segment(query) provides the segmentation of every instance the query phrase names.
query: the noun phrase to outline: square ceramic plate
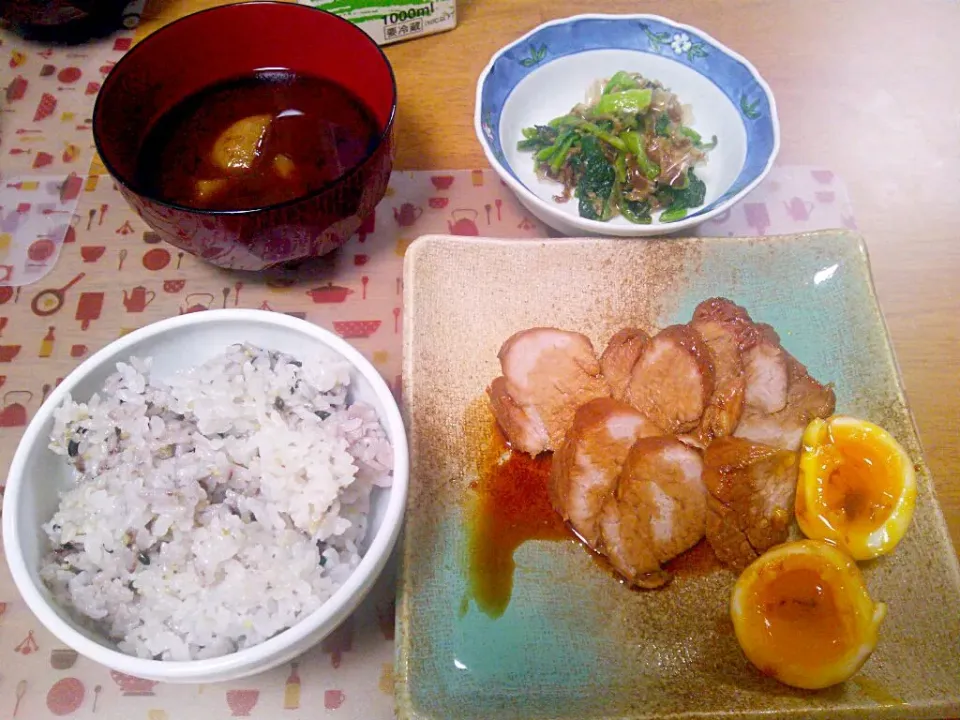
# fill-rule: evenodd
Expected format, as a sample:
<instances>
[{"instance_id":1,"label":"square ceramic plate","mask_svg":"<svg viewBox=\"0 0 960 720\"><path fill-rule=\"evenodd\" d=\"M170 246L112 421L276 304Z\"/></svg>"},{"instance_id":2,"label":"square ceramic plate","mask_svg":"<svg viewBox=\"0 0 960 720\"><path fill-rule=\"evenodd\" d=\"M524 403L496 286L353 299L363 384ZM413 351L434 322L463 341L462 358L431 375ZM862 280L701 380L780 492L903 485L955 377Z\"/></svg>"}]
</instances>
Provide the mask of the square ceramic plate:
<instances>
[{"instance_id":1,"label":"square ceramic plate","mask_svg":"<svg viewBox=\"0 0 960 720\"><path fill-rule=\"evenodd\" d=\"M434 236L419 239L407 252L405 270L404 396L411 442L411 479L398 612L398 714L408 719L589 718L935 718L960 714L960 572L932 486L872 284L865 247L860 237L840 230L805 235L748 239L510 241ZM465 503L475 473L470 440L485 387L499 372L497 350L511 333L531 326L550 325L585 332L599 349L616 329L630 324L651 329L688 320L697 302L718 295L729 297L778 330L785 346L820 380L835 382L838 411L872 419L893 433L917 462L919 494L912 527L893 555L861 565L872 596L889 604L878 649L853 681L819 692L793 690L755 672L739 650L728 615L728 600L735 576L727 570L678 577L665 590L629 592L572 543L528 542L517 551L512 600L496 621L479 612L468 596L463 560L466 546Z\"/></svg>"}]
</instances>

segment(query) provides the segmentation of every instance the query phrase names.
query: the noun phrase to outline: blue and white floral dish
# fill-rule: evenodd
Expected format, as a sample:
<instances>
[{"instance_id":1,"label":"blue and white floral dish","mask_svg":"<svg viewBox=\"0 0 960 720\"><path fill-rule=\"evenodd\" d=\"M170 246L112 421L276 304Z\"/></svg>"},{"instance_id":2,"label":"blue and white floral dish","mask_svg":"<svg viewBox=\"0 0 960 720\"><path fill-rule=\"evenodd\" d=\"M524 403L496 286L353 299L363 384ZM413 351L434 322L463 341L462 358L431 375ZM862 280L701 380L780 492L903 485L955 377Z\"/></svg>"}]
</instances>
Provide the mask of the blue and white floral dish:
<instances>
[{"instance_id":1,"label":"blue and white floral dish","mask_svg":"<svg viewBox=\"0 0 960 720\"><path fill-rule=\"evenodd\" d=\"M779 150L780 134L775 102L769 86L747 60L698 29L654 15L615 15L587 14L545 23L496 53L478 78L474 127L489 162L532 214L559 232L569 235L594 234L633 237L660 235L687 230L727 210L753 189L770 170ZM709 153L708 163L696 169L708 188L704 205L677 222L636 225L619 216L606 223L579 217L577 202L557 203L553 198L562 188L557 182L537 177L531 153L517 150L523 128L544 123L586 100L587 93L597 80L612 76L617 70L635 71L661 82L692 108L692 127L705 137L718 136L719 145Z\"/></svg>"}]
</instances>

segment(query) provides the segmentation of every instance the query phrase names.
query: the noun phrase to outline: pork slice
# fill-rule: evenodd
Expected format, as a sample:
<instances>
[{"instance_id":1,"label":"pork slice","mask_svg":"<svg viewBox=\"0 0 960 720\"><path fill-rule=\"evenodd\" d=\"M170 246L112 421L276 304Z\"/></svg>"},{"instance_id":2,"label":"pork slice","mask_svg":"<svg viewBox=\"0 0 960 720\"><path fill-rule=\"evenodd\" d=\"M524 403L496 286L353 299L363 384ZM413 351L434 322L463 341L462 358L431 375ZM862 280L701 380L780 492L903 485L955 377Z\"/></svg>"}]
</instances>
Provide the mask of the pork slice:
<instances>
[{"instance_id":1,"label":"pork slice","mask_svg":"<svg viewBox=\"0 0 960 720\"><path fill-rule=\"evenodd\" d=\"M694 311L691 324L695 327L703 323L721 323L726 330L734 335L741 354L744 373L743 405L757 407L767 412L775 412L783 408L786 401L787 370L778 335L770 325L754 323L746 309L725 298L717 297L701 302Z\"/></svg>"},{"instance_id":2,"label":"pork slice","mask_svg":"<svg viewBox=\"0 0 960 720\"><path fill-rule=\"evenodd\" d=\"M650 341L650 337L645 331L635 328L623 328L612 336L600 358L601 371L610 386L612 397L618 400L625 401L632 371L640 357Z\"/></svg>"},{"instance_id":3,"label":"pork slice","mask_svg":"<svg viewBox=\"0 0 960 720\"><path fill-rule=\"evenodd\" d=\"M714 440L704 454L704 481L707 491L706 537L720 560L736 570L742 570L767 549L786 540L793 517L799 461L796 453L734 437L725 437Z\"/></svg>"},{"instance_id":4,"label":"pork slice","mask_svg":"<svg viewBox=\"0 0 960 720\"><path fill-rule=\"evenodd\" d=\"M515 401L508 391L506 378L501 376L494 379L487 391L492 410L501 429L513 448L536 455L548 448L550 444L550 437L538 412L528 414L524 408Z\"/></svg>"},{"instance_id":5,"label":"pork slice","mask_svg":"<svg viewBox=\"0 0 960 720\"><path fill-rule=\"evenodd\" d=\"M788 368L785 354L778 343L773 343L764 338L744 353L745 387L744 402L747 406L764 413L775 413L783 409L786 404L788 381Z\"/></svg>"},{"instance_id":6,"label":"pork slice","mask_svg":"<svg viewBox=\"0 0 960 720\"><path fill-rule=\"evenodd\" d=\"M810 376L806 368L786 351L782 350L787 372L787 392L783 409L772 413L753 406L746 407L734 435L754 442L792 451L799 450L804 429L812 419L829 417L835 411L835 395L832 387L822 385Z\"/></svg>"},{"instance_id":7,"label":"pork slice","mask_svg":"<svg viewBox=\"0 0 960 720\"><path fill-rule=\"evenodd\" d=\"M599 539L599 518L603 504L615 486L630 448L638 438L663 434L649 419L628 405L610 398L597 398L578 408L564 442L554 455L549 488L551 501L554 507L573 528L585 543L596 550Z\"/></svg>"},{"instance_id":8,"label":"pork slice","mask_svg":"<svg viewBox=\"0 0 960 720\"><path fill-rule=\"evenodd\" d=\"M706 344L699 334L686 325L674 325L664 329L652 338L633 369L627 389L627 401L670 434L686 433L697 427L714 388L714 370Z\"/></svg>"},{"instance_id":9,"label":"pork slice","mask_svg":"<svg viewBox=\"0 0 960 720\"><path fill-rule=\"evenodd\" d=\"M663 563L693 546L705 535L706 495L702 477L703 466L700 453L675 438L662 436L639 439L630 449L614 493L605 502L600 516L601 551L606 555L614 569L632 585L648 588L659 587L670 580L670 575L660 567Z\"/></svg>"},{"instance_id":10,"label":"pork slice","mask_svg":"<svg viewBox=\"0 0 960 720\"><path fill-rule=\"evenodd\" d=\"M498 355L503 376L493 381L487 391L495 417L514 448L534 455L560 447L578 408L593 399L610 396L609 387L600 372L599 362L589 339L582 334L551 328L533 328L513 334L503 345Z\"/></svg>"},{"instance_id":11,"label":"pork slice","mask_svg":"<svg viewBox=\"0 0 960 720\"><path fill-rule=\"evenodd\" d=\"M746 309L730 300L722 297L715 297L703 301L697 305L692 316L692 322L707 321L715 321L732 324L741 328L744 334L743 345L749 345L749 335L754 334L753 321Z\"/></svg>"},{"instance_id":12,"label":"pork slice","mask_svg":"<svg viewBox=\"0 0 960 720\"><path fill-rule=\"evenodd\" d=\"M715 376L714 388L701 418L697 434L702 444L707 445L715 438L733 434L741 417L746 383L738 330L734 323L715 320L695 320L689 324L703 339L709 349Z\"/></svg>"}]
</instances>

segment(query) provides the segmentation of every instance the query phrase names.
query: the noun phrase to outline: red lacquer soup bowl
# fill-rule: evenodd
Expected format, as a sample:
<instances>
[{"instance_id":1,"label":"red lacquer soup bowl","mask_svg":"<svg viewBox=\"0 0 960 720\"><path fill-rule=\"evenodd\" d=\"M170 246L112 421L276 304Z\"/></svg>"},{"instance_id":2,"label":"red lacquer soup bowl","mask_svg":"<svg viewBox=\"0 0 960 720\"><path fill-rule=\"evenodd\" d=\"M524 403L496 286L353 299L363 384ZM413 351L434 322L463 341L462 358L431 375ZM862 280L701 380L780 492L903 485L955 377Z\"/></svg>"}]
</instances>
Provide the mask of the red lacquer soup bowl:
<instances>
[{"instance_id":1,"label":"red lacquer soup bowl","mask_svg":"<svg viewBox=\"0 0 960 720\"><path fill-rule=\"evenodd\" d=\"M393 161L393 124L398 97L392 69L380 48L358 27L334 15L301 5L278 2L249 2L222 6L190 15L166 26L139 43L119 61L104 82L94 109L93 132L99 154L127 201L164 240L215 265L236 270L255 270L325 254L346 242L385 194ZM183 100L211 86L262 70L278 68L331 81L351 92L371 113L381 133L367 158L330 183L288 202L242 210L202 210L165 201L145 190L137 180L138 155L149 131L161 116Z\"/></svg>"}]
</instances>

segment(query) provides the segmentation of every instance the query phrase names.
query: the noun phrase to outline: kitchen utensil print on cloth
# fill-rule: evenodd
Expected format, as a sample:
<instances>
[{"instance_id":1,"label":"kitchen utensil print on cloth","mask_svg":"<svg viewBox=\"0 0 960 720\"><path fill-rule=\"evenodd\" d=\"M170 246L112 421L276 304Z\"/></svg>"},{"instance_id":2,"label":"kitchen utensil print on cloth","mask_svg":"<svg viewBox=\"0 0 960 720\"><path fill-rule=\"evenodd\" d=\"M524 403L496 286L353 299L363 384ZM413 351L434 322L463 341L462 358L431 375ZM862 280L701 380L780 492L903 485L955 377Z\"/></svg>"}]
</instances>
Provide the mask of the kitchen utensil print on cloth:
<instances>
[{"instance_id":1,"label":"kitchen utensil print on cloth","mask_svg":"<svg viewBox=\"0 0 960 720\"><path fill-rule=\"evenodd\" d=\"M66 670L72 668L78 659L78 654L75 650L68 648L54 648L50 654L50 667L56 670Z\"/></svg>"},{"instance_id":2,"label":"kitchen utensil print on cloth","mask_svg":"<svg viewBox=\"0 0 960 720\"><path fill-rule=\"evenodd\" d=\"M10 390L3 395L3 406L0 410L0 428L13 428L26 426L28 418L28 412L26 406L33 398L33 393L26 390ZM18 648L17 652L23 652Z\"/></svg>"},{"instance_id":3,"label":"kitchen utensil print on cloth","mask_svg":"<svg viewBox=\"0 0 960 720\"><path fill-rule=\"evenodd\" d=\"M31 302L31 308L34 314L41 317L46 317L58 312L65 302L65 295L68 290L85 277L85 273L81 272L61 288L49 288L41 291L35 296Z\"/></svg>"},{"instance_id":4,"label":"kitchen utensil print on cloth","mask_svg":"<svg viewBox=\"0 0 960 720\"><path fill-rule=\"evenodd\" d=\"M343 691L338 689L334 689L330 690L326 690L324 694L324 708L328 710L335 710L340 708L343 704L345 699L345 695Z\"/></svg>"},{"instance_id":5,"label":"kitchen utensil print on cloth","mask_svg":"<svg viewBox=\"0 0 960 720\"><path fill-rule=\"evenodd\" d=\"M179 314L184 314L209 310L215 299L214 294L201 292L188 294L181 305Z\"/></svg>"},{"instance_id":6,"label":"kitchen utensil print on cloth","mask_svg":"<svg viewBox=\"0 0 960 720\"><path fill-rule=\"evenodd\" d=\"M320 304L329 303L343 303L346 299L355 292L351 289L343 286L335 285L331 282L324 286L319 286L307 291L306 294L311 297L314 303Z\"/></svg>"},{"instance_id":7,"label":"kitchen utensil print on cloth","mask_svg":"<svg viewBox=\"0 0 960 720\"><path fill-rule=\"evenodd\" d=\"M393 208L393 214L396 224L401 227L410 227L414 225L423 213L423 208L408 202Z\"/></svg>"},{"instance_id":8,"label":"kitchen utensil print on cloth","mask_svg":"<svg viewBox=\"0 0 960 720\"><path fill-rule=\"evenodd\" d=\"M80 255L84 263L95 263L102 257L106 250L106 246L101 245L97 246L83 246L80 250Z\"/></svg>"},{"instance_id":9,"label":"kitchen utensil print on cloth","mask_svg":"<svg viewBox=\"0 0 960 720\"><path fill-rule=\"evenodd\" d=\"M46 700L47 707L54 715L61 716L69 715L81 707L85 694L85 687L79 679L71 677L59 680L52 686L48 692Z\"/></svg>"},{"instance_id":10,"label":"kitchen utensil print on cloth","mask_svg":"<svg viewBox=\"0 0 960 720\"><path fill-rule=\"evenodd\" d=\"M77 307L75 319L81 322L81 330L86 331L90 326L91 322L100 318L103 306L105 294L102 292L85 292L80 295Z\"/></svg>"},{"instance_id":11,"label":"kitchen utensil print on cloth","mask_svg":"<svg viewBox=\"0 0 960 720\"><path fill-rule=\"evenodd\" d=\"M38 357L44 359L52 356L55 344L55 326L49 326L46 334L41 341L39 350Z\"/></svg>"},{"instance_id":12,"label":"kitchen utensil print on cloth","mask_svg":"<svg viewBox=\"0 0 960 720\"><path fill-rule=\"evenodd\" d=\"M154 248L144 253L142 260L143 267L151 271L157 271L162 270L168 266L171 260L171 255L169 251L164 248Z\"/></svg>"},{"instance_id":13,"label":"kitchen utensil print on cloth","mask_svg":"<svg viewBox=\"0 0 960 720\"><path fill-rule=\"evenodd\" d=\"M156 296L156 292L148 289L142 285L140 285L128 290L123 290L123 305L128 313L141 313L152 303Z\"/></svg>"},{"instance_id":14,"label":"kitchen utensil print on cloth","mask_svg":"<svg viewBox=\"0 0 960 720\"><path fill-rule=\"evenodd\" d=\"M56 251L57 247L53 240L48 237L40 237L29 245L27 252L28 257L31 262L41 264L45 263Z\"/></svg>"},{"instance_id":15,"label":"kitchen utensil print on cloth","mask_svg":"<svg viewBox=\"0 0 960 720\"><path fill-rule=\"evenodd\" d=\"M17 684L15 692L15 703L12 714L13 719L17 717L21 706L22 701L26 693L28 685L26 680L22 679Z\"/></svg>"},{"instance_id":16,"label":"kitchen utensil print on cloth","mask_svg":"<svg viewBox=\"0 0 960 720\"><path fill-rule=\"evenodd\" d=\"M363 221L357 231L358 242L364 243L369 235L375 232L376 226L376 211L372 211Z\"/></svg>"},{"instance_id":17,"label":"kitchen utensil print on cloth","mask_svg":"<svg viewBox=\"0 0 960 720\"><path fill-rule=\"evenodd\" d=\"M464 236L479 236L480 232L477 223L479 212L472 208L461 208L456 210L452 211L451 216L452 220L448 221L448 230L450 234Z\"/></svg>"},{"instance_id":18,"label":"kitchen utensil print on cloth","mask_svg":"<svg viewBox=\"0 0 960 720\"><path fill-rule=\"evenodd\" d=\"M226 692L226 702L232 713L232 717L247 717L256 705L259 699L260 691L255 689L233 689Z\"/></svg>"},{"instance_id":19,"label":"kitchen utensil print on cloth","mask_svg":"<svg viewBox=\"0 0 960 720\"><path fill-rule=\"evenodd\" d=\"M25 655L29 655L39 650L39 647L35 639L33 630L29 630L27 636L18 644L14 648L15 652Z\"/></svg>"},{"instance_id":20,"label":"kitchen utensil print on cloth","mask_svg":"<svg viewBox=\"0 0 960 720\"><path fill-rule=\"evenodd\" d=\"M291 665L291 670L284 686L284 696L283 709L288 710L294 710L299 709L300 705L301 687L301 679L298 671L299 663L295 661Z\"/></svg>"},{"instance_id":21,"label":"kitchen utensil print on cloth","mask_svg":"<svg viewBox=\"0 0 960 720\"><path fill-rule=\"evenodd\" d=\"M119 688L125 697L145 697L154 695L153 689L158 683L154 681L140 678L115 671L110 671L110 677Z\"/></svg>"},{"instance_id":22,"label":"kitchen utensil print on cloth","mask_svg":"<svg viewBox=\"0 0 960 720\"><path fill-rule=\"evenodd\" d=\"M336 333L345 339L356 339L369 338L380 328L382 321L378 319L374 320L350 321L334 321L333 326Z\"/></svg>"},{"instance_id":23,"label":"kitchen utensil print on cloth","mask_svg":"<svg viewBox=\"0 0 960 720\"><path fill-rule=\"evenodd\" d=\"M21 345L0 345L0 363L8 363L13 361L19 353L21 349Z\"/></svg>"},{"instance_id":24,"label":"kitchen utensil print on cloth","mask_svg":"<svg viewBox=\"0 0 960 720\"><path fill-rule=\"evenodd\" d=\"M794 222L803 223L807 222L810 218L810 214L814 207L813 203L806 201L799 197L794 196L788 201L784 201L784 206L788 215Z\"/></svg>"},{"instance_id":25,"label":"kitchen utensil print on cloth","mask_svg":"<svg viewBox=\"0 0 960 720\"><path fill-rule=\"evenodd\" d=\"M743 207L748 226L759 235L766 235L767 231L770 227L771 221L766 203L758 202L752 202L750 203L745 203Z\"/></svg>"}]
</instances>

